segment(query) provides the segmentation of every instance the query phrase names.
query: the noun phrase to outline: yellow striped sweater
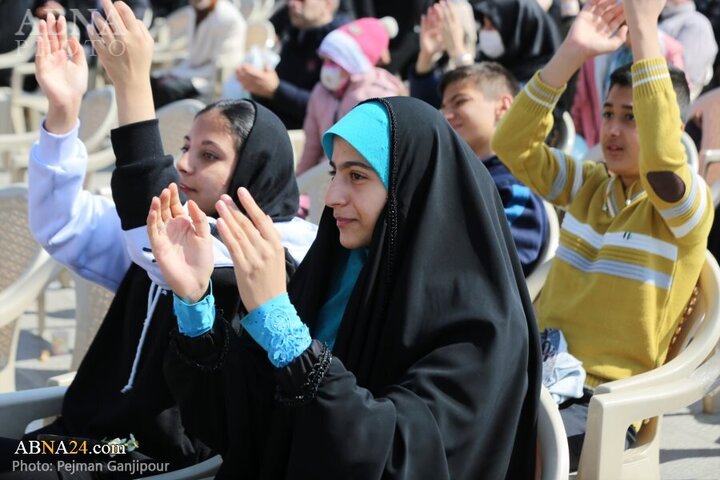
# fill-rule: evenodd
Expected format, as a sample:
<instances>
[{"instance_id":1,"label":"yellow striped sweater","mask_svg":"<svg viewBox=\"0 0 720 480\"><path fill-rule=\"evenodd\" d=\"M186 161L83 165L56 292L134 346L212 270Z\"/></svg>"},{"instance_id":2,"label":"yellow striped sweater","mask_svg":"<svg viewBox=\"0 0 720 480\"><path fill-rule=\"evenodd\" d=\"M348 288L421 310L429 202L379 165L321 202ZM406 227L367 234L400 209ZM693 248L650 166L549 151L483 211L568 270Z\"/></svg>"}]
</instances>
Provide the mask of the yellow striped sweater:
<instances>
[{"instance_id":1,"label":"yellow striped sweater","mask_svg":"<svg viewBox=\"0 0 720 480\"><path fill-rule=\"evenodd\" d=\"M709 190L702 178L688 166L681 142L680 114L665 60L656 58L638 61L632 66L633 89L633 110L640 140L640 178L626 189L620 179L608 174L604 164L581 161L544 145L544 139L552 126L551 112L563 89L555 89L543 83L538 74L527 84L501 122L492 143L495 152L517 178L543 197L566 210L561 230L560 244L537 308L540 328L553 327L563 330L571 353L582 361L587 372L587 385L593 387L606 381L620 379L652 369L664 362L674 330L699 276L714 212ZM685 184L685 194L676 202L666 202L656 194L646 178L649 172L674 172Z\"/></svg>"}]
</instances>

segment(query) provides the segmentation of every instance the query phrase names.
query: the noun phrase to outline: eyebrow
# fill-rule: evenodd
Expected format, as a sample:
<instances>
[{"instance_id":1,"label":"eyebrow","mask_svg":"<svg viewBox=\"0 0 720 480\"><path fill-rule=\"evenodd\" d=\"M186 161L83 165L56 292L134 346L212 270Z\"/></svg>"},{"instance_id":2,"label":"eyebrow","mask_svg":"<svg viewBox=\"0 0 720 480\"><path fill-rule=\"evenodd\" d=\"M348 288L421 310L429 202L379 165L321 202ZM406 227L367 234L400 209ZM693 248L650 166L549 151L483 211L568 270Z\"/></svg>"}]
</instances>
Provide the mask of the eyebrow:
<instances>
[{"instance_id":1,"label":"eyebrow","mask_svg":"<svg viewBox=\"0 0 720 480\"><path fill-rule=\"evenodd\" d=\"M205 140L201 142L201 145L212 145L218 148L220 148L220 146L218 144L211 140ZM191 140L189 136L187 135L186 134L183 138L185 141L190 142Z\"/></svg>"},{"instance_id":2,"label":"eyebrow","mask_svg":"<svg viewBox=\"0 0 720 480\"><path fill-rule=\"evenodd\" d=\"M374 170L370 165L363 161L354 160L350 160L342 164L339 170L345 170L349 168L355 167L359 167L368 170ZM335 162L330 159L330 165L332 169L337 169Z\"/></svg>"},{"instance_id":3,"label":"eyebrow","mask_svg":"<svg viewBox=\"0 0 720 480\"><path fill-rule=\"evenodd\" d=\"M619 106L624 109L633 110L633 108L632 104L623 104ZM611 108L615 105L606 101L603 106L603 108Z\"/></svg>"}]
</instances>

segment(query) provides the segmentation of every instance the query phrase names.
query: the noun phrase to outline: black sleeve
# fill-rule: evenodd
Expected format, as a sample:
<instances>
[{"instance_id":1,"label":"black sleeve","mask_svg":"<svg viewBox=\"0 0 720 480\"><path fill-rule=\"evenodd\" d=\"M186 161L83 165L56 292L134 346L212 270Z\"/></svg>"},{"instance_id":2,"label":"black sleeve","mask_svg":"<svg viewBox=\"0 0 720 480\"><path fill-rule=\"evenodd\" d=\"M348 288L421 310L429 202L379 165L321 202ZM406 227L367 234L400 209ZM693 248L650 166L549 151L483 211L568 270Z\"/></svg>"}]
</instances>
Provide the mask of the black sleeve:
<instances>
[{"instance_id":1,"label":"black sleeve","mask_svg":"<svg viewBox=\"0 0 720 480\"><path fill-rule=\"evenodd\" d=\"M281 79L278 87L273 98L270 102L273 110L280 113L280 117L284 119L290 119L294 123L302 124L307 109L307 105L309 101L311 90L306 90Z\"/></svg>"},{"instance_id":2,"label":"black sleeve","mask_svg":"<svg viewBox=\"0 0 720 480\"><path fill-rule=\"evenodd\" d=\"M112 175L111 184L114 202L124 230L128 230L145 225L152 197L157 195L172 182L177 182L179 177L171 155L165 155L160 137L158 119L153 119L123 126L113 130L111 134L112 145L116 158L116 167Z\"/></svg>"}]
</instances>

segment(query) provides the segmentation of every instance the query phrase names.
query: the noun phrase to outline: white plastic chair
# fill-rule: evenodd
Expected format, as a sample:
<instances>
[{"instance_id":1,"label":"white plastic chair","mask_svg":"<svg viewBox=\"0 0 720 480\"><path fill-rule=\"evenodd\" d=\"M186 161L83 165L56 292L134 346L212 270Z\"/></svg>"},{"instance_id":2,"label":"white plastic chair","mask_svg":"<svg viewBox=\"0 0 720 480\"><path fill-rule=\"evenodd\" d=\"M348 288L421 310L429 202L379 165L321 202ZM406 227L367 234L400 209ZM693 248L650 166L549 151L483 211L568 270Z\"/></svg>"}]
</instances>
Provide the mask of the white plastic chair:
<instances>
[{"instance_id":1,"label":"white plastic chair","mask_svg":"<svg viewBox=\"0 0 720 480\"><path fill-rule=\"evenodd\" d=\"M708 251L698 284L699 294L696 304L688 314L668 354L668 361L660 367L638 375L598 386L590 402L587 429L578 475L582 479L660 479L659 448L662 415L687 406L701 399L715 385L720 365L720 354L716 352L710 359L720 338L720 268L712 255ZM644 418L651 418L638 432L636 446L624 451L625 432L630 424Z\"/></svg>"},{"instance_id":2,"label":"white plastic chair","mask_svg":"<svg viewBox=\"0 0 720 480\"><path fill-rule=\"evenodd\" d=\"M551 262L559 245L560 233L560 224L557 213L554 206L543 199L543 203L548 219L548 223L549 229L547 241L543 246L538 260L536 266L526 279L531 298L536 298L540 291L545 280L546 274L543 266Z\"/></svg>"},{"instance_id":3,"label":"white plastic chair","mask_svg":"<svg viewBox=\"0 0 720 480\"><path fill-rule=\"evenodd\" d=\"M299 193L309 195L311 202L311 206L310 211L306 220L318 224L325 206L324 199L330 179L329 173L329 166L327 162L323 162L308 170L299 176L297 178Z\"/></svg>"},{"instance_id":4,"label":"white plastic chair","mask_svg":"<svg viewBox=\"0 0 720 480\"><path fill-rule=\"evenodd\" d=\"M695 172L699 172L699 157L696 145L690 136L687 132L683 131L681 138L681 141L685 149L686 154L688 162Z\"/></svg>"},{"instance_id":5,"label":"white plastic chair","mask_svg":"<svg viewBox=\"0 0 720 480\"><path fill-rule=\"evenodd\" d=\"M205 108L205 104L199 100L193 99L184 99L169 104L157 110L156 115L158 119L159 123L160 134L163 146L165 152L173 154L176 159L180 157L180 150L184 144L184 138L189 132L192 127L194 119L198 112Z\"/></svg>"},{"instance_id":6,"label":"white plastic chair","mask_svg":"<svg viewBox=\"0 0 720 480\"><path fill-rule=\"evenodd\" d=\"M540 452L540 463L539 467L541 480L567 480L569 472L569 452L566 433L558 407L546 388L542 385L538 415L538 441Z\"/></svg>"},{"instance_id":7,"label":"white plastic chair","mask_svg":"<svg viewBox=\"0 0 720 480\"><path fill-rule=\"evenodd\" d=\"M168 67L187 56L187 49L189 41L191 24L191 11L192 7L188 6L176 10L164 18L157 18L151 32L155 42L153 53L153 67Z\"/></svg>"},{"instance_id":8,"label":"white plastic chair","mask_svg":"<svg viewBox=\"0 0 720 480\"><path fill-rule=\"evenodd\" d=\"M66 385L25 390L0 394L0 437L19 439L23 436L28 425L34 420L55 417L60 413L64 396L67 389ZM218 455L198 464L179 470L149 477L143 477L149 480L187 480L214 477L222 462Z\"/></svg>"},{"instance_id":9,"label":"white plastic chair","mask_svg":"<svg viewBox=\"0 0 720 480\"><path fill-rule=\"evenodd\" d=\"M110 146L108 142L110 131L117 123L117 108L113 86L106 86L87 93L83 99L80 112L80 129L78 135L85 145L88 153L87 182L91 172L99 170L113 164L115 159ZM23 181L28 164L28 155L30 147L39 136L39 130L18 134L10 134L0 135L0 152L9 153L8 169L10 173L12 181L18 182Z\"/></svg>"},{"instance_id":10,"label":"white plastic chair","mask_svg":"<svg viewBox=\"0 0 720 480\"><path fill-rule=\"evenodd\" d=\"M27 212L27 187L23 185L11 185L0 190L0 243L3 247L0 251L0 391L11 391L15 389L15 360L19 335L19 325L18 318L38 299L39 330L44 329L44 311L43 292L46 284L58 274L61 268L41 247L34 239L28 227Z\"/></svg>"},{"instance_id":11,"label":"white plastic chair","mask_svg":"<svg viewBox=\"0 0 720 480\"><path fill-rule=\"evenodd\" d=\"M292 144L295 167L296 167L301 157L303 152L306 139L304 130L300 129L292 129L287 131Z\"/></svg>"}]
</instances>

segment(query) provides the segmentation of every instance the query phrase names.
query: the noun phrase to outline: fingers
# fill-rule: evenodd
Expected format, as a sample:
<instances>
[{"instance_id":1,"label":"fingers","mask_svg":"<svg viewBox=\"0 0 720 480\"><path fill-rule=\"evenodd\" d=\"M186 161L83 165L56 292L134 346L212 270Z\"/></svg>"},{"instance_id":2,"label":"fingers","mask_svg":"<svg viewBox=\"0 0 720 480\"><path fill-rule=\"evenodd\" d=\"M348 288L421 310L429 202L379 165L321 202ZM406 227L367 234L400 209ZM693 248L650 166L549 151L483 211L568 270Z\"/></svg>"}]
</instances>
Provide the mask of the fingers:
<instances>
[{"instance_id":1,"label":"fingers","mask_svg":"<svg viewBox=\"0 0 720 480\"><path fill-rule=\"evenodd\" d=\"M69 41L69 46L70 52L72 56L72 62L79 66L86 65L85 52L77 38L71 37Z\"/></svg>"},{"instance_id":2,"label":"fingers","mask_svg":"<svg viewBox=\"0 0 720 480\"><path fill-rule=\"evenodd\" d=\"M188 200L188 211L193 223L193 226L196 234L202 238L208 238L210 235L210 227L207 220L207 216L205 214L193 200Z\"/></svg>"},{"instance_id":3,"label":"fingers","mask_svg":"<svg viewBox=\"0 0 720 480\"><path fill-rule=\"evenodd\" d=\"M167 187L170 191L170 209L172 217L175 218L184 214L178 191L177 185L173 182Z\"/></svg>"},{"instance_id":4,"label":"fingers","mask_svg":"<svg viewBox=\"0 0 720 480\"><path fill-rule=\"evenodd\" d=\"M114 33L120 36L127 33L128 29L126 25L134 26L134 22L126 22L124 18L119 13L121 4L127 8L127 5L121 2L114 4L109 0L101 0L101 2L108 24Z\"/></svg>"},{"instance_id":5,"label":"fingers","mask_svg":"<svg viewBox=\"0 0 720 480\"><path fill-rule=\"evenodd\" d=\"M58 37L56 31L56 20L54 14L51 12L49 12L46 18L47 24L47 32L49 41L50 49L50 53L52 54L60 49L59 44Z\"/></svg>"},{"instance_id":6,"label":"fingers","mask_svg":"<svg viewBox=\"0 0 720 480\"><path fill-rule=\"evenodd\" d=\"M67 51L68 47L67 27L66 20L64 16L60 16L56 24L56 31L59 47L59 49L63 51Z\"/></svg>"},{"instance_id":7,"label":"fingers","mask_svg":"<svg viewBox=\"0 0 720 480\"><path fill-rule=\"evenodd\" d=\"M160 215L160 201L158 197L153 197L150 208L146 223L149 237L151 244L154 248L159 238L160 234L160 221L159 223Z\"/></svg>"},{"instance_id":8,"label":"fingers","mask_svg":"<svg viewBox=\"0 0 720 480\"><path fill-rule=\"evenodd\" d=\"M38 69L42 70L45 64L50 49L47 31L47 25L44 19L39 22L39 34L37 39L36 50L36 64Z\"/></svg>"},{"instance_id":9,"label":"fingers","mask_svg":"<svg viewBox=\"0 0 720 480\"><path fill-rule=\"evenodd\" d=\"M170 198L171 194L168 188L163 189L159 198L160 204L160 212L161 218L163 222L168 222L172 217L170 209Z\"/></svg>"},{"instance_id":10,"label":"fingers","mask_svg":"<svg viewBox=\"0 0 720 480\"><path fill-rule=\"evenodd\" d=\"M220 217L217 222L218 231L223 242L229 250L235 267L243 271L247 271L249 267L246 257L245 252L250 250L251 246L243 230L239 225L235 218L231 209L226 202L221 200L217 202L216 207Z\"/></svg>"},{"instance_id":11,"label":"fingers","mask_svg":"<svg viewBox=\"0 0 720 480\"><path fill-rule=\"evenodd\" d=\"M100 14L99 12L95 11L92 14L92 22L95 30L107 48L112 44L115 39L112 29L105 19Z\"/></svg>"},{"instance_id":12,"label":"fingers","mask_svg":"<svg viewBox=\"0 0 720 480\"><path fill-rule=\"evenodd\" d=\"M247 212L250 219L263 238L274 243L279 241L279 236L272 222L269 218L256 203L249 192L245 187L240 187L237 193L241 203Z\"/></svg>"}]
</instances>

